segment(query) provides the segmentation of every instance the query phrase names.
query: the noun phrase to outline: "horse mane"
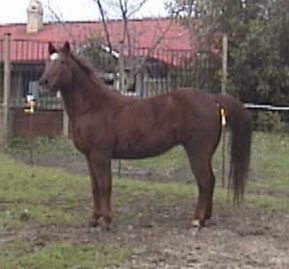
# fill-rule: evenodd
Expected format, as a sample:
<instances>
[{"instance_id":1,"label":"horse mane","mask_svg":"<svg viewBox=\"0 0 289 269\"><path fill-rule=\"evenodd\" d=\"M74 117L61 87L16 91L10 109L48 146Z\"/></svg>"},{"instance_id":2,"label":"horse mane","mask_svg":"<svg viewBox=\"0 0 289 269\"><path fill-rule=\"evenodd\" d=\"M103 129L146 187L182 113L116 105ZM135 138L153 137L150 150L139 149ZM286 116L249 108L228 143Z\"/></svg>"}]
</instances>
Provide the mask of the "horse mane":
<instances>
[{"instance_id":1,"label":"horse mane","mask_svg":"<svg viewBox=\"0 0 289 269\"><path fill-rule=\"evenodd\" d=\"M70 53L71 58L75 61L80 68L84 71L95 85L96 86L101 89L105 89L109 87L103 82L103 81L93 66L86 60L85 59L78 56L73 53Z\"/></svg>"}]
</instances>

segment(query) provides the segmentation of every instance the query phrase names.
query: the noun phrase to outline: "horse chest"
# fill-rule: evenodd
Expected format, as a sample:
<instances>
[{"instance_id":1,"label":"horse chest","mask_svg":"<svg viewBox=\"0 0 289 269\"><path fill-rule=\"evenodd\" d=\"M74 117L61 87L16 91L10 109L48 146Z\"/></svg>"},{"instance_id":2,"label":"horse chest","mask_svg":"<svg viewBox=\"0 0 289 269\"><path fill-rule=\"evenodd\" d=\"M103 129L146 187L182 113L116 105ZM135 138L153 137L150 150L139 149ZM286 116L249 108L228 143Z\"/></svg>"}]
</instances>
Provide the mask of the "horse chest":
<instances>
[{"instance_id":1,"label":"horse chest","mask_svg":"<svg viewBox=\"0 0 289 269\"><path fill-rule=\"evenodd\" d=\"M72 124L72 128L73 140L75 147L84 154L88 153L92 150L101 151L101 152L105 151L109 151L109 146L107 145L112 145L112 138L104 124L98 124L94 121L88 121L84 118Z\"/></svg>"},{"instance_id":2,"label":"horse chest","mask_svg":"<svg viewBox=\"0 0 289 269\"><path fill-rule=\"evenodd\" d=\"M73 126L72 131L73 142L75 146L80 152L85 153L86 149L86 145L85 144L87 143L85 143L81 133L81 129L76 127L74 127Z\"/></svg>"},{"instance_id":3,"label":"horse chest","mask_svg":"<svg viewBox=\"0 0 289 269\"><path fill-rule=\"evenodd\" d=\"M76 148L83 153L86 153L89 147L89 143L91 143L88 138L88 134L87 136L88 131L88 127L84 120L82 119L83 120L74 121L76 122L72 123L72 127L73 141Z\"/></svg>"}]
</instances>

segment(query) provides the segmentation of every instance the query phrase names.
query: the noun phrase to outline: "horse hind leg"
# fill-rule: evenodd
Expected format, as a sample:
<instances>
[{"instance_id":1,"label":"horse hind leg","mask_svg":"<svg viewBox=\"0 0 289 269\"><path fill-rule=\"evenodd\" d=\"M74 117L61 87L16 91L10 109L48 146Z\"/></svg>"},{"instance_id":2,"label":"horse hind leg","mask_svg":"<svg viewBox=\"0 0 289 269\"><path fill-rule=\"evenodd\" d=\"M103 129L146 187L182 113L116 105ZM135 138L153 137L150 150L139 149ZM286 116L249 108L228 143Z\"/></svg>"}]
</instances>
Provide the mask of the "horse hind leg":
<instances>
[{"instance_id":1,"label":"horse hind leg","mask_svg":"<svg viewBox=\"0 0 289 269\"><path fill-rule=\"evenodd\" d=\"M211 162L211 154L209 154L205 151L200 150L196 151L187 147L186 150L190 163L192 171L196 179L198 187L198 198L196 207L192 222L192 226L200 227L205 225L205 221L210 218L212 214L213 196L214 189L215 183L215 179L214 175L212 171Z\"/></svg>"}]
</instances>

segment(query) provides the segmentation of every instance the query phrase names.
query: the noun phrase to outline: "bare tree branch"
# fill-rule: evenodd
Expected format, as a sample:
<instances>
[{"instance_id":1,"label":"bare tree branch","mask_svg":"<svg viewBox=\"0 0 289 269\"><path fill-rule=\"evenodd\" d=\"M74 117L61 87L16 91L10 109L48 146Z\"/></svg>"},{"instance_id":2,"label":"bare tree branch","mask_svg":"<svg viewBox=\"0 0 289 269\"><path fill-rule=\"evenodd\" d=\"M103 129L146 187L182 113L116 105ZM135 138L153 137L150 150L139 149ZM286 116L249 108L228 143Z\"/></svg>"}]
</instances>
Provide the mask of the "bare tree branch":
<instances>
[{"instance_id":1,"label":"bare tree branch","mask_svg":"<svg viewBox=\"0 0 289 269\"><path fill-rule=\"evenodd\" d=\"M123 50L123 46L125 43L126 40L127 42L128 52L128 56L131 56L131 52L132 48L131 47L131 39L130 32L128 28L128 15L127 17L128 9L128 0L119 0L119 5L123 22L123 40L122 47L121 49ZM123 53L123 51L121 52Z\"/></svg>"},{"instance_id":2,"label":"bare tree branch","mask_svg":"<svg viewBox=\"0 0 289 269\"><path fill-rule=\"evenodd\" d=\"M109 30L108 32L107 22L105 18L105 15L103 7L100 1L101 0L92 0L97 3L101 16L102 21L105 33L107 43L109 50L110 54L112 51L112 47L110 39Z\"/></svg>"},{"instance_id":3,"label":"bare tree branch","mask_svg":"<svg viewBox=\"0 0 289 269\"><path fill-rule=\"evenodd\" d=\"M128 17L130 17L140 10L148 0L142 0L140 3L133 5L130 6L130 10L128 14Z\"/></svg>"},{"instance_id":4,"label":"bare tree branch","mask_svg":"<svg viewBox=\"0 0 289 269\"><path fill-rule=\"evenodd\" d=\"M52 8L50 4L50 0L48 0L46 6L49 11L49 12L56 22L59 22L61 25L65 30L68 34L71 39L74 40L75 40L75 36L74 35L67 26L65 22L61 13L59 14Z\"/></svg>"},{"instance_id":5,"label":"bare tree branch","mask_svg":"<svg viewBox=\"0 0 289 269\"><path fill-rule=\"evenodd\" d=\"M140 10L148 0L132 1L134 0L108 0L105 2L110 8L113 7L117 8L121 18L123 26L122 39L120 43L119 51L120 55L119 64L120 73L124 73L124 61L123 57L125 48L126 57L130 60L129 65L130 72L129 73L129 80L133 80L133 79L140 71L147 60L147 57L137 57L136 60L133 60L133 33L134 29L129 28L129 18L134 14ZM165 28L166 29L161 30L161 34L157 35L152 45L148 50L148 56L152 55L167 33L174 22L172 19ZM100 13L102 17L102 22L104 26L105 31L107 40L111 39L110 38L110 34L107 28L107 22L108 18L103 14L105 14L104 9L102 4L104 1L97 0L93 0L98 6ZM157 30L161 29L161 27L156 27L156 31Z\"/></svg>"},{"instance_id":6,"label":"bare tree branch","mask_svg":"<svg viewBox=\"0 0 289 269\"><path fill-rule=\"evenodd\" d=\"M154 53L158 46L164 38L167 33L170 29L173 23L173 20L170 21L170 22L161 34L160 36L156 36L156 38L153 45L148 49L148 56L152 55ZM147 59L145 58L141 58L135 65L133 69L133 75L135 75L139 73ZM159 28L160 30L160 27Z\"/></svg>"}]
</instances>

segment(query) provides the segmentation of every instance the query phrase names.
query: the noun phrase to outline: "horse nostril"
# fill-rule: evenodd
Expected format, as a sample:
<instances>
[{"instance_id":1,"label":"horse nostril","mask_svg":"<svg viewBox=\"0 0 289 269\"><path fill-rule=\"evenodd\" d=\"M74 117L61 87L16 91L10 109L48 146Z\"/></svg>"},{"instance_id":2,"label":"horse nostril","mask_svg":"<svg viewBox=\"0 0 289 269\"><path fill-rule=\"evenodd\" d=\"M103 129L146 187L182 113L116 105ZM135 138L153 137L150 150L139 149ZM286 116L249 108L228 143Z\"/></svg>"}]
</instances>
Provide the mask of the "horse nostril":
<instances>
[{"instance_id":1,"label":"horse nostril","mask_svg":"<svg viewBox=\"0 0 289 269\"><path fill-rule=\"evenodd\" d=\"M42 86L44 86L48 84L48 80L46 79L40 79L39 81L39 85Z\"/></svg>"}]
</instances>

